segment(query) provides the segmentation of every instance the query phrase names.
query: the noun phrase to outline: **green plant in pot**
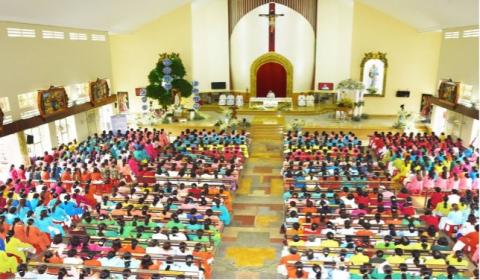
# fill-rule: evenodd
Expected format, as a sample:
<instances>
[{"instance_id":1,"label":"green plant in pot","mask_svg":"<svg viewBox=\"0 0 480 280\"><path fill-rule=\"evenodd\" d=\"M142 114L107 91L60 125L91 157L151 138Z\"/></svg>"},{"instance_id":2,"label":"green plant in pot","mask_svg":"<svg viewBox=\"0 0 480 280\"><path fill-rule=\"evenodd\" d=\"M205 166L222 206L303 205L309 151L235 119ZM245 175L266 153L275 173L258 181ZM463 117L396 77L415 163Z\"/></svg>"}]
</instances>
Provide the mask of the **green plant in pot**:
<instances>
[{"instance_id":1,"label":"green plant in pot","mask_svg":"<svg viewBox=\"0 0 480 280\"><path fill-rule=\"evenodd\" d=\"M147 97L157 100L160 105L165 109L169 106L175 103L175 95L179 95L182 97L189 97L192 93L193 87L191 83L184 79L186 71L181 59L178 53L162 53L154 69L150 71L148 76L149 84L146 88L147 92Z\"/></svg>"}]
</instances>

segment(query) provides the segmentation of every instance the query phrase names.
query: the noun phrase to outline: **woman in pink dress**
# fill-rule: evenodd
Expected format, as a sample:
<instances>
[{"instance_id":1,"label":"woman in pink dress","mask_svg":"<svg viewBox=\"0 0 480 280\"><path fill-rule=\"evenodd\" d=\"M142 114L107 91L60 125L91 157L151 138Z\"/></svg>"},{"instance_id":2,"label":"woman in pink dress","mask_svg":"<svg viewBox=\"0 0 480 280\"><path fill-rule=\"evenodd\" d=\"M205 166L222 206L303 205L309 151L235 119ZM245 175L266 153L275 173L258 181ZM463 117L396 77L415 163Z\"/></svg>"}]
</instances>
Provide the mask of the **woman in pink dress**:
<instances>
[{"instance_id":1,"label":"woman in pink dress","mask_svg":"<svg viewBox=\"0 0 480 280\"><path fill-rule=\"evenodd\" d=\"M437 178L435 186L438 187L443 191L447 191L447 184L448 180L447 175L445 172L443 174Z\"/></svg>"},{"instance_id":2,"label":"woman in pink dress","mask_svg":"<svg viewBox=\"0 0 480 280\"><path fill-rule=\"evenodd\" d=\"M12 164L9 170L9 174L11 179L14 181L15 181L19 178L18 175L17 168L16 170L15 165Z\"/></svg>"},{"instance_id":3,"label":"woman in pink dress","mask_svg":"<svg viewBox=\"0 0 480 280\"><path fill-rule=\"evenodd\" d=\"M428 173L425 178L423 180L423 190L432 190L434 187L435 186L435 182L433 178L432 178Z\"/></svg>"},{"instance_id":4,"label":"woman in pink dress","mask_svg":"<svg viewBox=\"0 0 480 280\"><path fill-rule=\"evenodd\" d=\"M417 174L413 176L412 177L411 181L407 184L407 189L413 194L420 194L422 191L423 183L423 179L420 174L420 173L417 172Z\"/></svg>"}]
</instances>

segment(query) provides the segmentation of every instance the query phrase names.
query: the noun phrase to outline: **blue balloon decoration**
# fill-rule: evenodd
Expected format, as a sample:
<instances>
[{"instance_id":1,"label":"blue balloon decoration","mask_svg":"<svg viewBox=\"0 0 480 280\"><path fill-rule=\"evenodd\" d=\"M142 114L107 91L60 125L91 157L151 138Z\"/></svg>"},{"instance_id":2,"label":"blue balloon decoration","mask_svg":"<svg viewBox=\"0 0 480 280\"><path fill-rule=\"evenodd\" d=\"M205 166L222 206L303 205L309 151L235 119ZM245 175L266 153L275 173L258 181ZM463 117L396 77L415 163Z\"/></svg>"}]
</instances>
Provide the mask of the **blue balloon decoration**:
<instances>
[{"instance_id":1,"label":"blue balloon decoration","mask_svg":"<svg viewBox=\"0 0 480 280\"><path fill-rule=\"evenodd\" d=\"M193 99L194 102L198 103L200 101L200 97L196 96L194 96Z\"/></svg>"},{"instance_id":2,"label":"blue balloon decoration","mask_svg":"<svg viewBox=\"0 0 480 280\"><path fill-rule=\"evenodd\" d=\"M167 58L162 61L162 62L164 66L170 66L172 63L173 62L169 59Z\"/></svg>"},{"instance_id":3,"label":"blue balloon decoration","mask_svg":"<svg viewBox=\"0 0 480 280\"><path fill-rule=\"evenodd\" d=\"M199 85L199 82L197 81L192 81L192 85L195 87Z\"/></svg>"},{"instance_id":4,"label":"blue balloon decoration","mask_svg":"<svg viewBox=\"0 0 480 280\"><path fill-rule=\"evenodd\" d=\"M169 90L173 89L172 88L172 84L168 83L166 83L163 85L164 89Z\"/></svg>"},{"instance_id":5,"label":"blue balloon decoration","mask_svg":"<svg viewBox=\"0 0 480 280\"><path fill-rule=\"evenodd\" d=\"M141 99L142 102L147 102L147 97L143 96Z\"/></svg>"},{"instance_id":6,"label":"blue balloon decoration","mask_svg":"<svg viewBox=\"0 0 480 280\"><path fill-rule=\"evenodd\" d=\"M169 67L164 67L163 69L163 73L167 75L169 75L172 71L173 70Z\"/></svg>"},{"instance_id":7,"label":"blue balloon decoration","mask_svg":"<svg viewBox=\"0 0 480 280\"><path fill-rule=\"evenodd\" d=\"M194 94L198 94L199 93L199 89L197 88L193 88L192 93Z\"/></svg>"},{"instance_id":8,"label":"blue balloon decoration","mask_svg":"<svg viewBox=\"0 0 480 280\"><path fill-rule=\"evenodd\" d=\"M142 106L142 108L143 110L147 110L148 108L148 106L146 104Z\"/></svg>"},{"instance_id":9,"label":"blue balloon decoration","mask_svg":"<svg viewBox=\"0 0 480 280\"><path fill-rule=\"evenodd\" d=\"M163 77L163 81L167 83L171 83L173 80L172 76L168 75L166 75Z\"/></svg>"}]
</instances>

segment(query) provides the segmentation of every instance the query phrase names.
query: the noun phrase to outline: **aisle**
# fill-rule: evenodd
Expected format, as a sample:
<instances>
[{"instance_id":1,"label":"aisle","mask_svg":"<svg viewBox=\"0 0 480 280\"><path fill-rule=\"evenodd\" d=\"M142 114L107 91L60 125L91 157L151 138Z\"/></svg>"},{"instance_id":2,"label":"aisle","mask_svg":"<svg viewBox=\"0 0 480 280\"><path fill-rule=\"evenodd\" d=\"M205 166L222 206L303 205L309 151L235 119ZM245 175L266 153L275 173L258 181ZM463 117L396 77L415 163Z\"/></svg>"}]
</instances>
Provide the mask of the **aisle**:
<instances>
[{"instance_id":1,"label":"aisle","mask_svg":"<svg viewBox=\"0 0 480 280\"><path fill-rule=\"evenodd\" d=\"M283 162L282 157L282 148L283 118L271 118L267 119L255 118L251 127L252 143L250 151L250 157L246 163L234 203L232 224L225 229L222 239L222 243L217 252L213 266L213 278L278 278L276 271L283 239L283 235L279 234L279 229L283 219L283 202L281 198L283 191L283 182L280 171Z\"/></svg>"}]
</instances>

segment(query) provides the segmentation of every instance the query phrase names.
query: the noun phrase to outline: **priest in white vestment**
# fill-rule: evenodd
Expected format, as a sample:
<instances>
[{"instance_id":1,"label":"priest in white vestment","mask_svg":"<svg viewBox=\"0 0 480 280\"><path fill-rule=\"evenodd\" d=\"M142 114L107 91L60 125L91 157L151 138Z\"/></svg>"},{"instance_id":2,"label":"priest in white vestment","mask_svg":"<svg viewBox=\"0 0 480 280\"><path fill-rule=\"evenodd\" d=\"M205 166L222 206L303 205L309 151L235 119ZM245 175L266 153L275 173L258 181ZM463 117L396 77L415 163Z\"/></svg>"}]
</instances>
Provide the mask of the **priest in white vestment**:
<instances>
[{"instance_id":1,"label":"priest in white vestment","mask_svg":"<svg viewBox=\"0 0 480 280\"><path fill-rule=\"evenodd\" d=\"M274 92L270 90L267 94L267 96L265 97L270 98L275 98L275 93Z\"/></svg>"}]
</instances>

